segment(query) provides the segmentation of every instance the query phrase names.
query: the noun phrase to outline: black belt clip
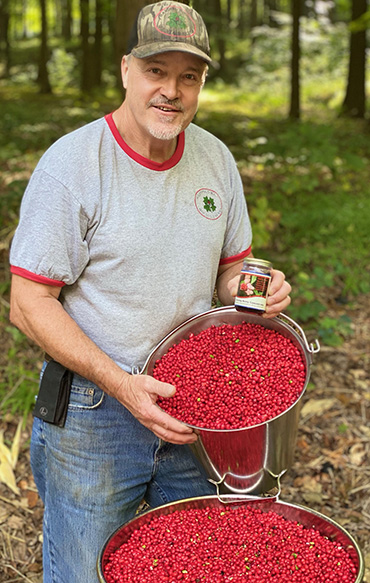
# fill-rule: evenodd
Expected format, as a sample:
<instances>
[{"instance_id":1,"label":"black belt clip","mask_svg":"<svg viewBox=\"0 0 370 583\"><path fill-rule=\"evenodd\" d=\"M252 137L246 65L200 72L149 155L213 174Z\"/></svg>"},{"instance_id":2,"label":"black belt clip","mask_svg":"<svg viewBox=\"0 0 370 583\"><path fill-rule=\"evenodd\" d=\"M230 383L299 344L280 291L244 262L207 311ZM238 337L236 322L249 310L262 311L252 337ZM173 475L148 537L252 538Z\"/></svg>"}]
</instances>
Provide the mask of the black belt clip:
<instances>
[{"instance_id":1,"label":"black belt clip","mask_svg":"<svg viewBox=\"0 0 370 583\"><path fill-rule=\"evenodd\" d=\"M50 360L46 366L41 380L40 387L35 406L33 412L33 416L60 427L64 427L66 419L70 395L71 385L73 374L70 370L54 360Z\"/></svg>"}]
</instances>

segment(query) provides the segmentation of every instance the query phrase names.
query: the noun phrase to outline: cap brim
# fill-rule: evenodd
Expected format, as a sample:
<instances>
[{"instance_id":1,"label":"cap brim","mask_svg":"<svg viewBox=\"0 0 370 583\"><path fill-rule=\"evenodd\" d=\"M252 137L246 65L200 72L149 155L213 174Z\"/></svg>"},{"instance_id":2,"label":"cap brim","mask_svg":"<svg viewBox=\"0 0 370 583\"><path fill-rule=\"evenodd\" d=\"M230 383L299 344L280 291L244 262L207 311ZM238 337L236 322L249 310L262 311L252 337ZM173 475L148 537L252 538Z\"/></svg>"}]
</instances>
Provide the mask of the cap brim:
<instances>
[{"instance_id":1,"label":"cap brim","mask_svg":"<svg viewBox=\"0 0 370 583\"><path fill-rule=\"evenodd\" d=\"M140 47L132 49L131 54L137 58L145 58L157 54L176 51L188 53L197 56L207 63L217 67L217 63L212 60L210 56L196 47L187 43L166 41L162 43L158 42L149 43Z\"/></svg>"}]
</instances>

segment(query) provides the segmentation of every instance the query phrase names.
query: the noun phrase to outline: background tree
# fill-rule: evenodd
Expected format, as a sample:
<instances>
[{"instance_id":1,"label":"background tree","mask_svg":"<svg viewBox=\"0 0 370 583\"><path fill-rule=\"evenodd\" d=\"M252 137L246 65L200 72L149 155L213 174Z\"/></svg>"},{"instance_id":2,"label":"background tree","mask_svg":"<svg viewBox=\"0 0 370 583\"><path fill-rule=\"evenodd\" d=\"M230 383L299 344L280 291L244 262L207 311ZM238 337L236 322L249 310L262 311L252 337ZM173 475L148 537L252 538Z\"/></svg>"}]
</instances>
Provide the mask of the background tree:
<instances>
[{"instance_id":1,"label":"background tree","mask_svg":"<svg viewBox=\"0 0 370 583\"><path fill-rule=\"evenodd\" d=\"M61 0L61 14L62 36L67 42L71 40L72 34L73 19L72 12L72 0Z\"/></svg>"},{"instance_id":2,"label":"background tree","mask_svg":"<svg viewBox=\"0 0 370 583\"><path fill-rule=\"evenodd\" d=\"M302 0L292 0L291 4L292 8L292 25L291 48L291 84L289 117L291 118L300 119L300 37L300 20Z\"/></svg>"},{"instance_id":3,"label":"background tree","mask_svg":"<svg viewBox=\"0 0 370 583\"><path fill-rule=\"evenodd\" d=\"M350 36L350 48L347 87L345 96L340 113L344 116L362 118L365 116L366 106L366 46L367 42L366 35L367 33L365 20L365 16L367 12L367 0L352 0L352 18L353 26Z\"/></svg>"},{"instance_id":4,"label":"background tree","mask_svg":"<svg viewBox=\"0 0 370 583\"><path fill-rule=\"evenodd\" d=\"M252 29L258 25L258 4L257 0L250 0L250 20L249 25L251 30ZM243 6L244 2L241 1L241 16L243 19Z\"/></svg>"},{"instance_id":5,"label":"background tree","mask_svg":"<svg viewBox=\"0 0 370 583\"><path fill-rule=\"evenodd\" d=\"M225 49L226 51L227 21L226 14L224 14L223 7L221 0L209 0L207 3L207 10L202 12L202 14L206 14L205 22L213 40L213 48L217 50L217 59L219 63L221 75L226 74Z\"/></svg>"},{"instance_id":6,"label":"background tree","mask_svg":"<svg viewBox=\"0 0 370 583\"><path fill-rule=\"evenodd\" d=\"M91 57L90 44L90 9L89 0L80 0L80 14L81 18L80 23L81 53L81 90L86 92L90 90L92 86L92 69L93 65Z\"/></svg>"},{"instance_id":7,"label":"background tree","mask_svg":"<svg viewBox=\"0 0 370 583\"><path fill-rule=\"evenodd\" d=\"M48 73L47 64L49 56L48 39L48 26L47 11L46 0L39 0L40 11L41 15L41 38L39 58L38 78L37 79L40 88L40 92L46 94L52 92Z\"/></svg>"},{"instance_id":8,"label":"background tree","mask_svg":"<svg viewBox=\"0 0 370 583\"><path fill-rule=\"evenodd\" d=\"M103 29L104 7L105 3L104 0L95 0L95 22L94 41L92 55L93 66L92 73L92 85L98 87L101 85L102 69L103 64L102 60L103 56Z\"/></svg>"},{"instance_id":9,"label":"background tree","mask_svg":"<svg viewBox=\"0 0 370 583\"><path fill-rule=\"evenodd\" d=\"M10 68L11 64L10 59L10 40L9 33L10 9L9 0L0 0L0 47L1 51L4 56L4 64L3 77L9 77L10 73Z\"/></svg>"},{"instance_id":10,"label":"background tree","mask_svg":"<svg viewBox=\"0 0 370 583\"><path fill-rule=\"evenodd\" d=\"M122 56L126 53L130 34L137 15L141 8L152 3L152 1L140 0L116 0L115 28L114 33L114 45L115 65L117 82L117 86L121 88L121 76L120 69Z\"/></svg>"}]
</instances>

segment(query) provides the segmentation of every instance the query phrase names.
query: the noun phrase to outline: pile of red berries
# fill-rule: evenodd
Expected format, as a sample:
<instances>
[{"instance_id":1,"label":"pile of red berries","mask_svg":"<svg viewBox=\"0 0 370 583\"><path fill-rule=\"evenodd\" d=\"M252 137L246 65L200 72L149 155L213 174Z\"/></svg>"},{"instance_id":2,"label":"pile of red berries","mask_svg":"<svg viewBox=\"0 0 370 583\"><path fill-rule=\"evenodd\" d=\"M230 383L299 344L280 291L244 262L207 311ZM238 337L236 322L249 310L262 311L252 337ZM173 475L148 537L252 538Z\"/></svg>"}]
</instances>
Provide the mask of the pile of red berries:
<instances>
[{"instance_id":1,"label":"pile of red berries","mask_svg":"<svg viewBox=\"0 0 370 583\"><path fill-rule=\"evenodd\" d=\"M244 322L236 325L211 326L196 335L192 334L172 347L155 364L153 375L158 380L170 383L176 387L176 394L169 399L159 398L157 402L160 407L172 416L190 425L211 429L234 429L248 427L268 421L285 411L298 400L304 388L306 377L306 369L301 352L292 340L273 330L257 324Z\"/></svg>"},{"instance_id":2,"label":"pile of red berries","mask_svg":"<svg viewBox=\"0 0 370 583\"><path fill-rule=\"evenodd\" d=\"M347 551L338 543L330 540L314 528L306 528L296 521L288 520L272 510L265 512L255 506L243 505L242 506L208 507L200 509L190 508L155 517L133 532L128 540L109 557L103 572L107 583L175 583L181 581L195 583L221 583L225 582L240 583L322 583L328 581L332 583L354 583L357 570Z\"/></svg>"}]
</instances>

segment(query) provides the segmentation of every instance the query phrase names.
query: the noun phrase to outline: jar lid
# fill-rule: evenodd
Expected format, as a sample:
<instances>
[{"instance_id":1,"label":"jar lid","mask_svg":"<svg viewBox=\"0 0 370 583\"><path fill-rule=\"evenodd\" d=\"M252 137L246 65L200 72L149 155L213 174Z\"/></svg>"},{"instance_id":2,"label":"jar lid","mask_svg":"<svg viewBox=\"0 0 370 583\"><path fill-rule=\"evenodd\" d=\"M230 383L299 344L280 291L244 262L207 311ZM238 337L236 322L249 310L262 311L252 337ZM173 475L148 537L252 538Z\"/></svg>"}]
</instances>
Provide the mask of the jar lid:
<instances>
[{"instance_id":1,"label":"jar lid","mask_svg":"<svg viewBox=\"0 0 370 583\"><path fill-rule=\"evenodd\" d=\"M244 257L244 262L246 262L250 265L255 266L259 265L260 266L268 268L272 268L272 263L269 261L256 258L252 257L250 258L246 257L245 259Z\"/></svg>"}]
</instances>

